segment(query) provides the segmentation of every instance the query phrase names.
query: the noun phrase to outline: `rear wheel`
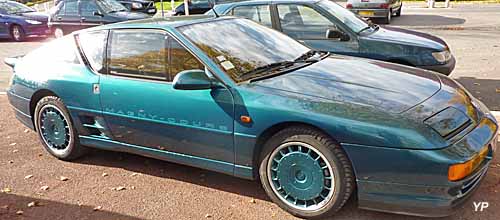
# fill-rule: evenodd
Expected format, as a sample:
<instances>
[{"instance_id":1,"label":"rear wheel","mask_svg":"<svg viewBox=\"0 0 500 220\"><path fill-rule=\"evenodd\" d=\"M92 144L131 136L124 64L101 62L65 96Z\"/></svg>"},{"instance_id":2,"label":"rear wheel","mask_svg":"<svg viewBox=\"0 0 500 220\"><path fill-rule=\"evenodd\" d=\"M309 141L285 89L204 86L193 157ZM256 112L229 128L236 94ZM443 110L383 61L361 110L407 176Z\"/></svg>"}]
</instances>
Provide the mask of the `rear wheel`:
<instances>
[{"instance_id":1,"label":"rear wheel","mask_svg":"<svg viewBox=\"0 0 500 220\"><path fill-rule=\"evenodd\" d=\"M395 16L397 17L401 16L402 9L403 5L403 4L402 2L398 10L396 11Z\"/></svg>"},{"instance_id":2,"label":"rear wheel","mask_svg":"<svg viewBox=\"0 0 500 220\"><path fill-rule=\"evenodd\" d=\"M35 111L35 126L38 134L45 149L52 155L61 160L70 160L75 159L83 155L87 149L79 144L79 140L68 112L60 98L53 96L48 96L41 99L37 104Z\"/></svg>"},{"instance_id":3,"label":"rear wheel","mask_svg":"<svg viewBox=\"0 0 500 220\"><path fill-rule=\"evenodd\" d=\"M313 129L305 127L291 127L283 130L271 137L264 147L259 172L262 185L270 198L282 208L294 215L303 218L321 218L332 215L342 207L350 196L354 188L354 179L350 162L342 149L327 136Z\"/></svg>"},{"instance_id":4,"label":"rear wheel","mask_svg":"<svg viewBox=\"0 0 500 220\"><path fill-rule=\"evenodd\" d=\"M385 24L390 24L390 23L392 19L392 9L390 9L385 18L382 19L382 23Z\"/></svg>"},{"instance_id":5,"label":"rear wheel","mask_svg":"<svg viewBox=\"0 0 500 220\"><path fill-rule=\"evenodd\" d=\"M24 30L18 25L13 25L11 28L11 38L15 41L19 42L24 40L25 36Z\"/></svg>"},{"instance_id":6,"label":"rear wheel","mask_svg":"<svg viewBox=\"0 0 500 220\"><path fill-rule=\"evenodd\" d=\"M54 37L56 38L60 38L64 36L64 31L61 29L63 28L57 27L54 29Z\"/></svg>"}]
</instances>

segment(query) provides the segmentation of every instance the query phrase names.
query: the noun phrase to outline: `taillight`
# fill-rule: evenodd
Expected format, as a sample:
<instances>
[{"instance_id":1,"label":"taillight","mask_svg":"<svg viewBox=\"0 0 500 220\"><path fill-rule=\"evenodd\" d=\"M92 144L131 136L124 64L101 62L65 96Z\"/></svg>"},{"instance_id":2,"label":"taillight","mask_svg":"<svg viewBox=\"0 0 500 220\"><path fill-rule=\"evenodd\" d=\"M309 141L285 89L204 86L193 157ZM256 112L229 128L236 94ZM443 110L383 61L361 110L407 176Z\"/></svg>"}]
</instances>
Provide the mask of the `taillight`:
<instances>
[{"instance_id":1,"label":"taillight","mask_svg":"<svg viewBox=\"0 0 500 220\"><path fill-rule=\"evenodd\" d=\"M389 8L389 4L385 3L384 3L380 5L380 8L387 9Z\"/></svg>"},{"instance_id":2,"label":"taillight","mask_svg":"<svg viewBox=\"0 0 500 220\"><path fill-rule=\"evenodd\" d=\"M346 3L346 8L348 9L352 9L353 8L352 4L348 3L347 5Z\"/></svg>"}]
</instances>

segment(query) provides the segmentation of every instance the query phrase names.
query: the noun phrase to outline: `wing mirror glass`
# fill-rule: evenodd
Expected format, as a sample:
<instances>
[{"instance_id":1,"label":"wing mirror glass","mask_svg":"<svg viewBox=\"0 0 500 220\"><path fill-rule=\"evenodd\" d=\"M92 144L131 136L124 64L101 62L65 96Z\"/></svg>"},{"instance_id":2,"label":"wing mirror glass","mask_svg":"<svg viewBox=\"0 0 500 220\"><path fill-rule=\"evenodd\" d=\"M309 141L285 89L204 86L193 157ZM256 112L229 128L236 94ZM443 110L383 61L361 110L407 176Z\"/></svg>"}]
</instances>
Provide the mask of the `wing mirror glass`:
<instances>
[{"instance_id":1,"label":"wing mirror glass","mask_svg":"<svg viewBox=\"0 0 500 220\"><path fill-rule=\"evenodd\" d=\"M327 29L326 34L326 38L328 39L340 41L349 41L350 39L349 35L348 35L341 31L337 29Z\"/></svg>"},{"instance_id":2,"label":"wing mirror glass","mask_svg":"<svg viewBox=\"0 0 500 220\"><path fill-rule=\"evenodd\" d=\"M173 83L173 87L174 89L183 90L198 90L211 89L217 87L218 84L212 79L207 76L204 70L195 69L193 70L185 70L178 73L174 78Z\"/></svg>"}]
</instances>

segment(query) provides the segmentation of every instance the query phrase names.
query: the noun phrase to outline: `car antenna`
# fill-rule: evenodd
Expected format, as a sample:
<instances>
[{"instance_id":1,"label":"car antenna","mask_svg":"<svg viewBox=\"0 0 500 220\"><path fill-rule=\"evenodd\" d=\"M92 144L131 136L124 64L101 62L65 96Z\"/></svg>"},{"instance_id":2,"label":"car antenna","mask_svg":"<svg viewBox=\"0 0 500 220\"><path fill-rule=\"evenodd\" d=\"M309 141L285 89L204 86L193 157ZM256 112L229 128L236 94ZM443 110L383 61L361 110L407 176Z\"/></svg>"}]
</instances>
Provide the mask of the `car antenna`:
<instances>
[{"instance_id":1,"label":"car antenna","mask_svg":"<svg viewBox=\"0 0 500 220\"><path fill-rule=\"evenodd\" d=\"M214 8L215 4L215 1L217 0L209 0L209 3L211 7L211 9L214 13L216 18L220 17Z\"/></svg>"}]
</instances>

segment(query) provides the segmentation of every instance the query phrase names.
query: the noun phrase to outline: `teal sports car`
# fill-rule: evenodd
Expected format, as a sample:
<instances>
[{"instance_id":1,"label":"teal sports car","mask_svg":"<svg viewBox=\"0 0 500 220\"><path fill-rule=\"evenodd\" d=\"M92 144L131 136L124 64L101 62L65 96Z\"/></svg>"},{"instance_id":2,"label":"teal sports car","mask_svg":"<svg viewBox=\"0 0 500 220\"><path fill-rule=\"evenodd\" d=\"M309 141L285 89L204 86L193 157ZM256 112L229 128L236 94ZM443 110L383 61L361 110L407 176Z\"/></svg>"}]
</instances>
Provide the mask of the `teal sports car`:
<instances>
[{"instance_id":1,"label":"teal sports car","mask_svg":"<svg viewBox=\"0 0 500 220\"><path fill-rule=\"evenodd\" d=\"M71 160L83 155L90 148L127 152L202 168L252 180L259 180L272 201L293 215L305 218L320 218L332 215L343 206L351 196L356 196L360 208L413 215L434 216L449 215L468 199L486 174L497 144L498 124L487 108L454 80L430 71L379 61L335 55L328 52L312 50L279 32L242 18L197 16L141 20L102 26L80 31L53 41L26 55L4 60L15 71L7 95L17 118L27 126L37 131L44 147L50 154L62 160Z\"/></svg>"}]
</instances>

